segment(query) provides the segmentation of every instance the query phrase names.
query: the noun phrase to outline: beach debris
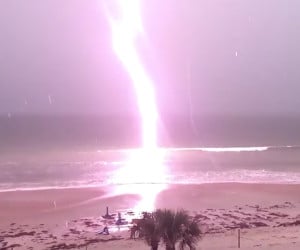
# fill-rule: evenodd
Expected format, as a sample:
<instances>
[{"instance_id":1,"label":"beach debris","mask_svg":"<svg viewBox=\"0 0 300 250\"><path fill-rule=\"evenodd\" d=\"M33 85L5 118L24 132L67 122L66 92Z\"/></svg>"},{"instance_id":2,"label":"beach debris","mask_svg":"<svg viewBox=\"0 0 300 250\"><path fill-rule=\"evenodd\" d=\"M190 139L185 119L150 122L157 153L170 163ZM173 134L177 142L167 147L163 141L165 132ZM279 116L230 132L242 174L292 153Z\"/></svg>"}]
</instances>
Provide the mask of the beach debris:
<instances>
[{"instance_id":1,"label":"beach debris","mask_svg":"<svg viewBox=\"0 0 300 250\"><path fill-rule=\"evenodd\" d=\"M293 222L289 222L281 223L277 226L279 227L283 227L292 226L299 226L300 224L300 220L297 220Z\"/></svg>"},{"instance_id":2,"label":"beach debris","mask_svg":"<svg viewBox=\"0 0 300 250\"><path fill-rule=\"evenodd\" d=\"M88 245L103 242L107 242L112 241L125 239L121 237L116 237L114 236L108 239L86 239L85 242L86 243L78 244L73 243L69 244L65 243L61 243L54 245L53 245L48 249L51 250L70 249L79 249L83 247L87 247Z\"/></svg>"},{"instance_id":3,"label":"beach debris","mask_svg":"<svg viewBox=\"0 0 300 250\"><path fill-rule=\"evenodd\" d=\"M197 220L209 220L209 217L206 216L201 214L197 214L193 217Z\"/></svg>"},{"instance_id":4,"label":"beach debris","mask_svg":"<svg viewBox=\"0 0 300 250\"><path fill-rule=\"evenodd\" d=\"M241 223L233 223L233 225L228 225L224 226L225 228L230 229L239 229L237 228L243 229L247 229L251 228L251 226L244 222L239 222Z\"/></svg>"},{"instance_id":5,"label":"beach debris","mask_svg":"<svg viewBox=\"0 0 300 250\"><path fill-rule=\"evenodd\" d=\"M276 213L274 212L268 214L270 215L274 215L272 216L280 217L285 218L283 217L288 217L288 215L286 214L281 213L277 212Z\"/></svg>"},{"instance_id":6,"label":"beach debris","mask_svg":"<svg viewBox=\"0 0 300 250\"><path fill-rule=\"evenodd\" d=\"M122 211L110 214L107 207L108 220L101 217L78 218L68 222L66 220L67 228L64 227L64 220L57 227L62 225L62 231L55 235L51 234L52 230L45 224L24 225L12 222L8 225L7 229L0 232L0 249L10 249L11 244L16 242L20 243L19 239L23 237L35 244L46 246L48 250L85 248L90 244L105 242L121 238L116 236L117 229L128 230L128 238L139 238L139 234L138 225L143 218L151 215L151 213L136 214L133 212ZM205 234L223 233L239 229L243 229L265 227L287 227L300 226L300 215L295 211L289 209L294 207L294 204L287 202L271 206L262 206L257 209L257 206L242 206L241 209L234 208L233 210L227 209L206 209L195 212L191 218L200 223L202 222L201 231ZM109 234L106 234L105 225L109 230ZM99 228L103 233L100 235ZM27 249L31 249L29 244Z\"/></svg>"},{"instance_id":7,"label":"beach debris","mask_svg":"<svg viewBox=\"0 0 300 250\"><path fill-rule=\"evenodd\" d=\"M1 235L0 237L3 238L15 238L23 236L31 236L35 235L36 232L35 231L31 231L29 232L20 232L16 234L11 234Z\"/></svg>"},{"instance_id":8,"label":"beach debris","mask_svg":"<svg viewBox=\"0 0 300 250\"><path fill-rule=\"evenodd\" d=\"M93 221L85 221L84 224L85 226L90 227L98 227L101 225L99 224L98 224Z\"/></svg>"},{"instance_id":9,"label":"beach debris","mask_svg":"<svg viewBox=\"0 0 300 250\"><path fill-rule=\"evenodd\" d=\"M292 208L296 206L290 202L284 202L284 204L279 204L271 206L268 208L272 209L279 208L277 209L288 208Z\"/></svg>"},{"instance_id":10,"label":"beach debris","mask_svg":"<svg viewBox=\"0 0 300 250\"><path fill-rule=\"evenodd\" d=\"M75 229L71 228L70 231L72 234L80 234L81 232Z\"/></svg>"},{"instance_id":11,"label":"beach debris","mask_svg":"<svg viewBox=\"0 0 300 250\"><path fill-rule=\"evenodd\" d=\"M10 250L18 247L22 247L21 246L20 244L13 244L11 245L7 245L4 247L2 248L1 246L1 250Z\"/></svg>"},{"instance_id":12,"label":"beach debris","mask_svg":"<svg viewBox=\"0 0 300 250\"><path fill-rule=\"evenodd\" d=\"M256 227L264 227L268 226L268 224L258 221L256 222L251 222L250 224Z\"/></svg>"}]
</instances>

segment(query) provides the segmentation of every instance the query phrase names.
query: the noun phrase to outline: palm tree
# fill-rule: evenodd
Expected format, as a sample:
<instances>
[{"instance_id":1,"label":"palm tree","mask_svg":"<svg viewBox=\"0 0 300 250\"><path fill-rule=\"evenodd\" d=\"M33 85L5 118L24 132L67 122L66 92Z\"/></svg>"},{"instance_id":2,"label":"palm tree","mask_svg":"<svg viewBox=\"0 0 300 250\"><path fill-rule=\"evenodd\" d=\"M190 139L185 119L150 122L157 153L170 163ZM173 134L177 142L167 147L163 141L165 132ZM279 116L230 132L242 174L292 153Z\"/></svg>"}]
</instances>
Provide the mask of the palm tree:
<instances>
[{"instance_id":1,"label":"palm tree","mask_svg":"<svg viewBox=\"0 0 300 250\"><path fill-rule=\"evenodd\" d=\"M190 250L195 250L196 248L196 244L201 238L202 237L200 227L199 229L199 224L194 220L190 222L189 221L188 225L183 227L182 230L182 238L179 245L180 250L184 250L184 246L188 246Z\"/></svg>"},{"instance_id":2,"label":"palm tree","mask_svg":"<svg viewBox=\"0 0 300 250\"><path fill-rule=\"evenodd\" d=\"M157 249L161 238L165 244L167 250L175 250L175 246L177 242L181 242L179 243L180 249L184 249L185 246L188 246L191 250L195 249L195 243L199 240L201 236L201 232L198 225L196 221L192 221L186 211L182 210L175 212L171 210L162 210L158 209L153 213L151 217L143 219L143 221L140 225L141 230L147 243L150 245L152 250Z\"/></svg>"},{"instance_id":3,"label":"palm tree","mask_svg":"<svg viewBox=\"0 0 300 250\"><path fill-rule=\"evenodd\" d=\"M143 219L142 219L138 225L138 226L140 230L140 235L145 238L146 243L150 246L152 250L157 250L161 237L161 229L155 213L151 214L153 215L146 214Z\"/></svg>"}]
</instances>

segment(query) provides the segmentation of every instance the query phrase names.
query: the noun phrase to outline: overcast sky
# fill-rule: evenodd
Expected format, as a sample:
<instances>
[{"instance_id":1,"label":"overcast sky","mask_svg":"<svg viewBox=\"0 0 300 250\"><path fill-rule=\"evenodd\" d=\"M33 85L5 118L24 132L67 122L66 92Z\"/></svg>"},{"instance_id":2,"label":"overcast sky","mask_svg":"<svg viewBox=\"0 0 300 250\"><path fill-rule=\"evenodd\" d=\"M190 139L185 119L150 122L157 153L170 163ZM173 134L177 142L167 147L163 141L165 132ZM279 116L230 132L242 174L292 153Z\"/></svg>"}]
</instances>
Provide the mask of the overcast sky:
<instances>
[{"instance_id":1,"label":"overcast sky","mask_svg":"<svg viewBox=\"0 0 300 250\"><path fill-rule=\"evenodd\" d=\"M300 0L143 0L143 14L146 36L142 41L141 56L155 84L159 106L162 111L185 115L190 109L190 103L195 114L240 114L246 115L261 114L300 114ZM0 113L47 114L51 113L106 114L135 114L137 110L134 93L130 79L112 49L110 28L102 7L103 2L112 0L0 0Z\"/></svg>"}]
</instances>

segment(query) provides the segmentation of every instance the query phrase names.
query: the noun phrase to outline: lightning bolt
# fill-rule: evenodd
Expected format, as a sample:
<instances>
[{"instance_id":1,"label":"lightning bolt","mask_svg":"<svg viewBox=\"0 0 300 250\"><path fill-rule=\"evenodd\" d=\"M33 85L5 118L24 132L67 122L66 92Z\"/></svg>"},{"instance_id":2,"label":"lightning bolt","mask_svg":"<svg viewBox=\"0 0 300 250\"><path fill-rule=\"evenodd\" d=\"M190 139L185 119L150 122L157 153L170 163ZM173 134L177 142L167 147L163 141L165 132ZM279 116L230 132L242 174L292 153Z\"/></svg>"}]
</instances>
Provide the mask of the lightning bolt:
<instances>
[{"instance_id":1,"label":"lightning bolt","mask_svg":"<svg viewBox=\"0 0 300 250\"><path fill-rule=\"evenodd\" d=\"M137 50L138 45L138 41L142 38L144 33L140 10L140 0L134 0L126 1L122 0L117 0L117 5L119 8L118 18L110 18L110 22L112 30L112 42L114 51L126 69L132 80L137 98L140 113L142 121L142 126L143 148L148 150L157 148L157 127L158 114L154 89L154 85L151 79L148 75L144 67Z\"/></svg>"},{"instance_id":2,"label":"lightning bolt","mask_svg":"<svg viewBox=\"0 0 300 250\"><path fill-rule=\"evenodd\" d=\"M132 81L136 93L139 110L141 118L142 128L143 147L136 155L136 153L129 158L127 166L119 172L118 178L122 178L122 183L144 183L143 187L138 187L140 193L143 197L143 205L138 206L142 209L153 209L155 198L157 194L163 187L158 185L153 186L149 183L159 182L163 182L162 178L164 177L162 162L162 152L158 150L157 143L157 128L158 114L154 88L154 84L143 65L142 61L138 52L138 44L143 38L145 34L141 14L141 7L140 0L114 0L114 11L118 10L116 15L112 15L112 11L107 11L112 33L112 40L113 50L127 71Z\"/></svg>"}]
</instances>

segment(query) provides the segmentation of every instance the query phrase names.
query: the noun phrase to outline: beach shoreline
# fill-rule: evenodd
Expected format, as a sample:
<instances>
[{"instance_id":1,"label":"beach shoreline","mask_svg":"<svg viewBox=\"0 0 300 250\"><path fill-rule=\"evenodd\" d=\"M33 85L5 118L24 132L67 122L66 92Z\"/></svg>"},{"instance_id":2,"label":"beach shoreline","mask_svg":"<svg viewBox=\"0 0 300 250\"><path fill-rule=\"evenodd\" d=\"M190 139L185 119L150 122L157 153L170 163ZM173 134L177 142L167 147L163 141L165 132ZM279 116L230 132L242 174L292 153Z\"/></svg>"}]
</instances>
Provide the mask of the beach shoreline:
<instances>
[{"instance_id":1,"label":"beach shoreline","mask_svg":"<svg viewBox=\"0 0 300 250\"><path fill-rule=\"evenodd\" d=\"M213 238L215 248L208 246L202 249L217 249L217 245L221 243L223 238L229 240L228 247L230 249L231 236L235 238L234 230L241 228L254 239L248 242L249 247L254 246L253 242L265 247L271 244L272 235L281 235L280 247L289 243L287 234L295 236L299 232L300 228L297 223L300 222L300 184L256 184L234 183L214 183L212 184L182 184L170 185L160 192L157 196L155 208L185 209L205 226L205 236L198 246L205 245L208 239ZM27 249L31 247L41 249L51 249L50 247L66 242L70 244L92 240L106 238L96 234L102 228L105 222L101 216L105 214L107 206L111 214L115 214L119 212L125 217L130 214L129 219L140 216L133 208L139 203L142 197L140 195L127 193L115 195L110 195L110 188L77 188L0 192L0 246L5 247L3 242L10 244L21 244L20 249ZM120 240L106 242L104 241L95 242L89 247L95 247L101 243L101 249L115 249L121 248L130 249L147 249L146 245L139 241L128 241L130 223L125 230L117 231L109 236ZM291 247L300 246L300 239L296 238L290 241ZM267 244L258 243L260 235L265 235ZM32 236L23 233L34 232ZM110 228L114 228L113 221ZM41 238L45 240L36 240Z\"/></svg>"}]
</instances>

